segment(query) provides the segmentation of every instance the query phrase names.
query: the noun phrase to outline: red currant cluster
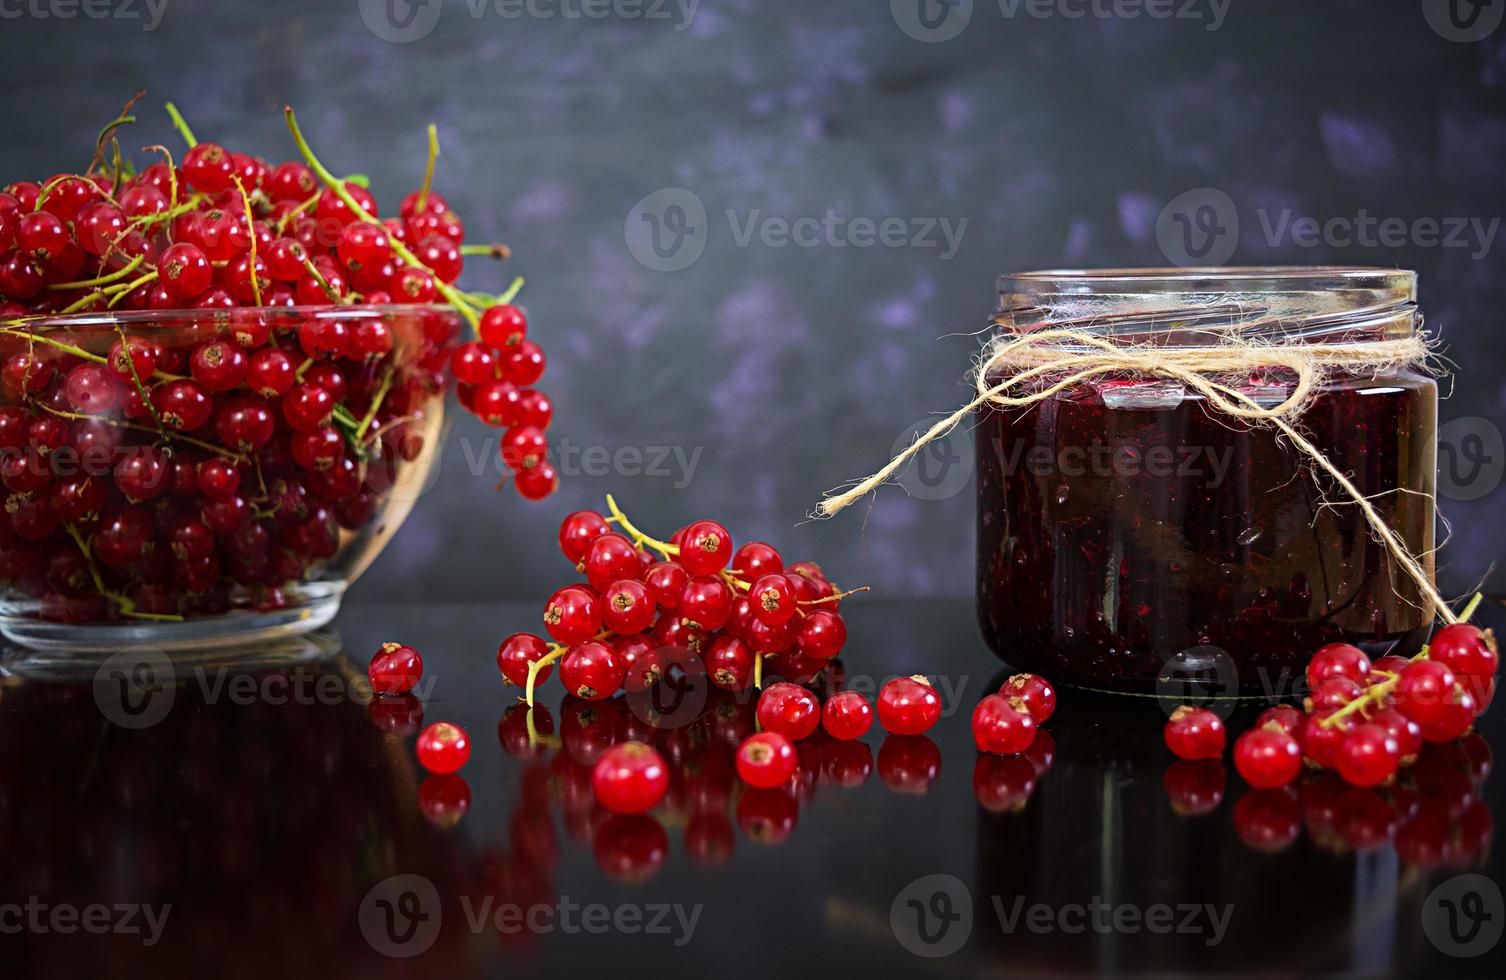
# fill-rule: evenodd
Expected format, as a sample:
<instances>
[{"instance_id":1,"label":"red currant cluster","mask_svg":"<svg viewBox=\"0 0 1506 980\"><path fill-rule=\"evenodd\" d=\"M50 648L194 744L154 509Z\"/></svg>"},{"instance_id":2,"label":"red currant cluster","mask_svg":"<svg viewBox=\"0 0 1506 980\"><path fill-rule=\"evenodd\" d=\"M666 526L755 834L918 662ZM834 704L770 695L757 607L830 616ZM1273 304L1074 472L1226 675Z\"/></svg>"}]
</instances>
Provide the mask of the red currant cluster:
<instances>
[{"instance_id":1,"label":"red currant cluster","mask_svg":"<svg viewBox=\"0 0 1506 980\"><path fill-rule=\"evenodd\" d=\"M717 687L734 692L761 685L765 658L776 673L797 680L819 673L841 651L846 639L846 624L837 609L843 596L814 563L802 562L786 567L780 552L763 542L749 542L736 549L726 527L708 519L694 522L664 541L650 537L635 527L608 496L609 517L591 510L572 513L562 523L559 539L564 556L586 576L586 583L564 587L552 595L544 610L544 626L554 644L533 633L516 633L501 643L496 660L504 679L523 688L530 705L536 683L548 678L557 660L565 687L572 695L589 700L606 700L620 690L644 692L660 680L677 650L687 651Z\"/></svg>"},{"instance_id":2,"label":"red currant cluster","mask_svg":"<svg viewBox=\"0 0 1506 980\"><path fill-rule=\"evenodd\" d=\"M1345 644L1328 644L1313 655L1305 674L1311 692L1301 709L1283 704L1266 709L1234 743L1235 769L1254 790L1236 809L1236 820L1247 839L1289 842L1299 821L1298 801L1328 785L1335 797L1345 786L1359 794L1344 797L1354 808L1356 833L1327 835L1357 847L1390 837L1397 817L1387 800L1369 791L1381 787L1403 804L1404 831L1437 793L1457 800L1442 823L1466 818L1472 791L1468 781L1449 775L1455 767L1444 757L1458 748L1493 698L1500 656L1492 633L1461 621L1440 629L1417 658L1386 656L1372 663L1361 649ZM1221 798L1227 733L1221 719L1210 710L1183 705L1172 714L1164 729L1165 745L1183 761L1167 773L1167 789L1181 810L1201 812ZM1299 793L1291 791L1305 765L1322 773ZM1439 822L1439 810L1429 805L1425 822L1414 829L1416 835L1438 836L1426 821ZM1326 823L1318 819L1314 835L1324 839ZM1282 832L1261 833L1279 824ZM1479 599L1462 616L1466 621Z\"/></svg>"},{"instance_id":3,"label":"red currant cluster","mask_svg":"<svg viewBox=\"0 0 1506 980\"><path fill-rule=\"evenodd\" d=\"M526 388L542 375L544 360L510 298L459 291L454 285L467 253L506 254L502 246L464 246L464 225L430 184L432 174L385 220L360 179L337 179L312 155L289 110L288 121L305 160L277 164L196 139L178 119L189 148L179 166L169 157L137 172L120 160L115 130L135 117L124 114L107 128L86 170L8 185L0 195L0 472L8 520L0 521L0 579L42 599L42 616L75 621L123 617L169 618L241 604L272 609L287 602L282 590L337 553L344 531L359 531L370 522L397 465L420 456L462 315L491 349L454 360L472 386L482 365L497 378L486 385L489 422L511 425L502 453L519 471L519 492L539 498L556 483L543 458L552 409L546 396Z\"/></svg>"},{"instance_id":4,"label":"red currant cluster","mask_svg":"<svg viewBox=\"0 0 1506 980\"><path fill-rule=\"evenodd\" d=\"M1306 677L1311 693L1301 710L1285 705L1268 708L1234 746L1235 767L1250 786L1265 788L1286 785L1298 777L1304 758L1315 767L1335 770L1349 785L1377 786L1393 778L1400 767L1414 759L1424 742L1448 743L1467 733L1492 700L1500 660L1492 633L1462 622L1443 627L1415 660L1389 655L1372 664L1362 650L1348 644L1330 644L1318 650L1307 666ZM1190 760L1221 757L1227 735L1220 719L1209 710L1182 706L1167 721L1164 741L1176 756Z\"/></svg>"}]
</instances>

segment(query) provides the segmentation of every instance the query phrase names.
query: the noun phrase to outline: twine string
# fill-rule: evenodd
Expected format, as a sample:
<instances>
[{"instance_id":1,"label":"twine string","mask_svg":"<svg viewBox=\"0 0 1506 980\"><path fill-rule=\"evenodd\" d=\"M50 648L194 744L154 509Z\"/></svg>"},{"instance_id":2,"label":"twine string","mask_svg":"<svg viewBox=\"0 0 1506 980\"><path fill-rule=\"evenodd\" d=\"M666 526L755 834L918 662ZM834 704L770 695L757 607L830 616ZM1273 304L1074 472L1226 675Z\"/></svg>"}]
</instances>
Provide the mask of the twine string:
<instances>
[{"instance_id":1,"label":"twine string","mask_svg":"<svg viewBox=\"0 0 1506 980\"><path fill-rule=\"evenodd\" d=\"M1042 329L993 342L985 351L977 370L977 396L949 416L942 418L881 469L846 490L827 495L816 508L819 515L831 517L886 483L925 447L943 437L985 404L1014 408L1040 403L1093 378L1119 373L1172 379L1201 394L1218 412L1259 425L1271 425L1279 429L1298 451L1331 477L1361 511L1373 532L1446 623L1457 621L1422 564L1349 477L1288 420L1299 415L1326 374L1339 369L1381 372L1425 363L1430 349L1423 337L1358 343L1273 344L1232 337L1211 346L1173 347L1117 343L1077 329ZM1292 390L1279 404L1267 406L1218 378L1268 368L1285 369L1297 378ZM1052 377L1051 383L1032 387L1031 382Z\"/></svg>"}]
</instances>

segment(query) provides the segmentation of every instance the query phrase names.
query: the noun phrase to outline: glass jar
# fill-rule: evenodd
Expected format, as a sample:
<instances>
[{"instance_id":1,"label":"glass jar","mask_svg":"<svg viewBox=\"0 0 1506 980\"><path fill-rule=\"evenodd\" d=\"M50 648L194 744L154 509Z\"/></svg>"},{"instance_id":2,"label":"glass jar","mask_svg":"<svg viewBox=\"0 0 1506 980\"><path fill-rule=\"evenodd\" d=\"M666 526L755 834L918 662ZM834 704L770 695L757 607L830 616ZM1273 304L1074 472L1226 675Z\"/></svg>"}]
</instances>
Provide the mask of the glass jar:
<instances>
[{"instance_id":1,"label":"glass jar","mask_svg":"<svg viewBox=\"0 0 1506 980\"><path fill-rule=\"evenodd\" d=\"M1084 686L1143 692L1192 661L1207 661L1245 693L1289 693L1309 655L1325 642L1417 645L1433 619L1427 604L1338 486L1307 463L1273 426L1247 423L1209 408L1200 394L1165 378L1103 375L1020 408L982 407L977 416L978 611L984 636L999 656L1015 667ZM1004 336L1063 326L1129 345L1204 346L1231 335L1274 344L1362 343L1408 338L1420 328L1414 272L1363 268L1231 268L1227 269L1056 271L1002 276L996 330ZM1430 376L1407 369L1328 374L1293 423L1354 483L1432 576L1437 388ZM1269 407L1291 395L1293 374L1258 369L1239 379L1219 378Z\"/></svg>"}]
</instances>

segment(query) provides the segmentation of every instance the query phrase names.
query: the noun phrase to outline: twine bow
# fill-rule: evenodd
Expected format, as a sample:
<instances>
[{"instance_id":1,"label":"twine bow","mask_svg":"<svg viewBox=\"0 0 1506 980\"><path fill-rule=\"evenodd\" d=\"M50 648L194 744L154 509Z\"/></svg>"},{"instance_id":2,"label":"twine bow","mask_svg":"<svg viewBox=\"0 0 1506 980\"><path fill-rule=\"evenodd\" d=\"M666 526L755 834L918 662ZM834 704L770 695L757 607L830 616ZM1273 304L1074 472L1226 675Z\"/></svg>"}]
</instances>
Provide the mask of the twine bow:
<instances>
[{"instance_id":1,"label":"twine bow","mask_svg":"<svg viewBox=\"0 0 1506 980\"><path fill-rule=\"evenodd\" d=\"M1210 346L1176 347L1119 344L1092 333L1066 328L1039 330L997 340L986 349L977 370L977 396L950 416L940 420L883 468L847 490L826 496L816 508L819 515L832 517L888 480L925 447L942 437L986 403L1009 408L1033 405L1095 377L1119 373L1176 380L1202 395L1212 407L1229 416L1278 428L1304 456L1332 477L1364 515L1369 526L1447 624L1457 620L1418 559L1349 478L1288 420L1299 415L1326 374L1339 369L1380 372L1424 364L1430 351L1425 339L1416 335L1402 339L1359 343L1272 344L1232 338ZM1265 368L1285 369L1297 378L1291 392L1281 403L1268 407L1219 378ZM1049 384L1030 385L1038 379L1051 379ZM1012 393L1028 385L1024 394Z\"/></svg>"}]
</instances>

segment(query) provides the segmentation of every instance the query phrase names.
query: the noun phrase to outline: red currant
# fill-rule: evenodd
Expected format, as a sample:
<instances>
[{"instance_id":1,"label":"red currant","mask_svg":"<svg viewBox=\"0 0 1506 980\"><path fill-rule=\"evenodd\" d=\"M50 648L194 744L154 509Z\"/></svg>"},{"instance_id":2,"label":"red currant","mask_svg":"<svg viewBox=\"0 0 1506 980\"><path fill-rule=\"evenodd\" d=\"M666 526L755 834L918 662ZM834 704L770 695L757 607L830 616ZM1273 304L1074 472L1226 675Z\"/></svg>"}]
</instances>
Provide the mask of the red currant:
<instances>
[{"instance_id":1,"label":"red currant","mask_svg":"<svg viewBox=\"0 0 1506 980\"><path fill-rule=\"evenodd\" d=\"M998 693L1006 697L1021 700L1036 726L1042 725L1053 715L1057 701L1057 697L1053 686L1043 678L1036 674L1022 673L1009 677Z\"/></svg>"},{"instance_id":2,"label":"red currant","mask_svg":"<svg viewBox=\"0 0 1506 980\"><path fill-rule=\"evenodd\" d=\"M1277 728L1266 729L1258 728L1243 733L1236 741L1234 749L1234 760L1237 771L1252 787L1266 789L1287 785L1294 780L1300 771L1302 754L1297 742L1291 735Z\"/></svg>"},{"instance_id":3,"label":"red currant","mask_svg":"<svg viewBox=\"0 0 1506 980\"><path fill-rule=\"evenodd\" d=\"M499 351L516 346L523 340L527 332L527 320L522 311L515 306L507 305L497 305L486 309L481 315L479 331L482 342L493 350Z\"/></svg>"},{"instance_id":4,"label":"red currant","mask_svg":"<svg viewBox=\"0 0 1506 980\"><path fill-rule=\"evenodd\" d=\"M584 562L584 570L592 588L600 592L613 582L622 579L636 579L641 569L638 552L626 537L613 531L596 537L588 546Z\"/></svg>"},{"instance_id":5,"label":"red currant","mask_svg":"<svg viewBox=\"0 0 1506 980\"><path fill-rule=\"evenodd\" d=\"M873 709L867 699L856 691L843 691L830 696L822 709L821 720L825 732L838 740L845 741L859 738L870 729L873 721Z\"/></svg>"},{"instance_id":6,"label":"red currant","mask_svg":"<svg viewBox=\"0 0 1506 980\"><path fill-rule=\"evenodd\" d=\"M561 678L567 690L578 698L595 701L609 698L621 688L626 674L626 668L611 646L597 641L587 641L574 646L561 662Z\"/></svg>"},{"instance_id":7,"label":"red currant","mask_svg":"<svg viewBox=\"0 0 1506 980\"><path fill-rule=\"evenodd\" d=\"M423 672L423 661L418 651L410 646L389 642L383 644L371 660L368 670L368 676L374 692L379 695L396 695L409 693L418 682Z\"/></svg>"},{"instance_id":8,"label":"red currant","mask_svg":"<svg viewBox=\"0 0 1506 980\"><path fill-rule=\"evenodd\" d=\"M686 528L678 561L689 574L696 576L714 575L726 568L732 557L732 538L722 525L714 521L704 520L695 522Z\"/></svg>"},{"instance_id":9,"label":"red currant","mask_svg":"<svg viewBox=\"0 0 1506 980\"><path fill-rule=\"evenodd\" d=\"M797 741L807 738L816 730L822 719L822 708L811 692L797 685L786 682L779 682L771 685L764 690L757 704L757 718L760 725L766 731L776 732L792 741Z\"/></svg>"},{"instance_id":10,"label":"red currant","mask_svg":"<svg viewBox=\"0 0 1506 980\"><path fill-rule=\"evenodd\" d=\"M544 620L547 630L557 643L567 646L573 646L591 639L601 630L603 613L597 595L588 589L580 586L568 586L555 592L546 605Z\"/></svg>"},{"instance_id":11,"label":"red currant","mask_svg":"<svg viewBox=\"0 0 1506 980\"><path fill-rule=\"evenodd\" d=\"M1489 630L1482 631L1471 624L1458 623L1444 627L1435 634L1429 644L1428 659L1445 665L1461 680L1472 678L1487 680L1493 677L1499 669L1499 654L1493 633Z\"/></svg>"},{"instance_id":12,"label":"red currant","mask_svg":"<svg viewBox=\"0 0 1506 980\"><path fill-rule=\"evenodd\" d=\"M549 646L541 637L527 633L516 633L506 638L499 647L497 657L498 668L507 682L522 687L526 686L530 666L549 654ZM542 668L535 678L537 684L547 680L554 668L550 665Z\"/></svg>"},{"instance_id":13,"label":"red currant","mask_svg":"<svg viewBox=\"0 0 1506 980\"><path fill-rule=\"evenodd\" d=\"M592 781L596 797L607 809L619 814L638 814L648 812L663 799L669 787L669 772L663 757L651 747L635 740L614 746L602 754L595 764Z\"/></svg>"},{"instance_id":14,"label":"red currant","mask_svg":"<svg viewBox=\"0 0 1506 980\"><path fill-rule=\"evenodd\" d=\"M919 735L931 729L939 719L941 712L941 702L934 688L926 677L918 675L890 679L881 689L877 701L877 717L887 731L899 735Z\"/></svg>"},{"instance_id":15,"label":"red currant","mask_svg":"<svg viewBox=\"0 0 1506 980\"><path fill-rule=\"evenodd\" d=\"M1370 661L1363 651L1349 644L1336 643L1324 646L1315 653L1309 662L1306 673L1309 688L1315 690L1326 681L1335 677L1346 677L1358 684L1364 683L1371 669Z\"/></svg>"},{"instance_id":16,"label":"red currant","mask_svg":"<svg viewBox=\"0 0 1506 980\"><path fill-rule=\"evenodd\" d=\"M471 747L467 733L459 726L449 722L437 722L428 726L418 737L416 749L419 762L431 772L439 774L454 773L464 766L470 755Z\"/></svg>"},{"instance_id":17,"label":"red currant","mask_svg":"<svg viewBox=\"0 0 1506 980\"><path fill-rule=\"evenodd\" d=\"M1429 660L1412 662L1400 673L1394 694L1397 708L1409 718L1425 728L1448 714L1448 703L1457 685L1453 671L1445 663Z\"/></svg>"},{"instance_id":18,"label":"red currant","mask_svg":"<svg viewBox=\"0 0 1506 980\"><path fill-rule=\"evenodd\" d=\"M629 636L643 632L653 626L656 614L656 606L646 586L638 580L625 578L614 582L601 593L603 602L603 622L607 629L620 635Z\"/></svg>"},{"instance_id":19,"label":"red currant","mask_svg":"<svg viewBox=\"0 0 1506 980\"><path fill-rule=\"evenodd\" d=\"M1222 720L1211 710L1184 705L1177 708L1168 719L1163 732L1163 739L1169 750L1179 758L1192 761L1219 758L1223 753L1226 743L1226 733Z\"/></svg>"},{"instance_id":20,"label":"red currant","mask_svg":"<svg viewBox=\"0 0 1506 980\"><path fill-rule=\"evenodd\" d=\"M979 751L1000 755L1017 755L1029 749L1035 739L1036 725L1026 704L1019 698L1008 698L1000 694L986 696L973 711L971 726L975 743Z\"/></svg>"},{"instance_id":21,"label":"red currant","mask_svg":"<svg viewBox=\"0 0 1506 980\"><path fill-rule=\"evenodd\" d=\"M1365 787L1379 785L1396 773L1400 760L1400 749L1397 741L1385 727L1374 723L1364 723L1356 726L1346 733L1337 753L1336 767L1343 778L1352 785Z\"/></svg>"},{"instance_id":22,"label":"red currant","mask_svg":"<svg viewBox=\"0 0 1506 980\"><path fill-rule=\"evenodd\" d=\"M748 737L739 745L736 756L736 765L739 777L750 786L760 789L775 789L788 783L795 774L797 763L796 751L788 738L776 732L767 731Z\"/></svg>"},{"instance_id":23,"label":"red currant","mask_svg":"<svg viewBox=\"0 0 1506 980\"><path fill-rule=\"evenodd\" d=\"M560 547L566 558L573 564L578 565L583 561L590 546L595 540L610 531L610 527L602 515L594 511L578 511L567 516L561 526L559 534Z\"/></svg>"}]
</instances>

